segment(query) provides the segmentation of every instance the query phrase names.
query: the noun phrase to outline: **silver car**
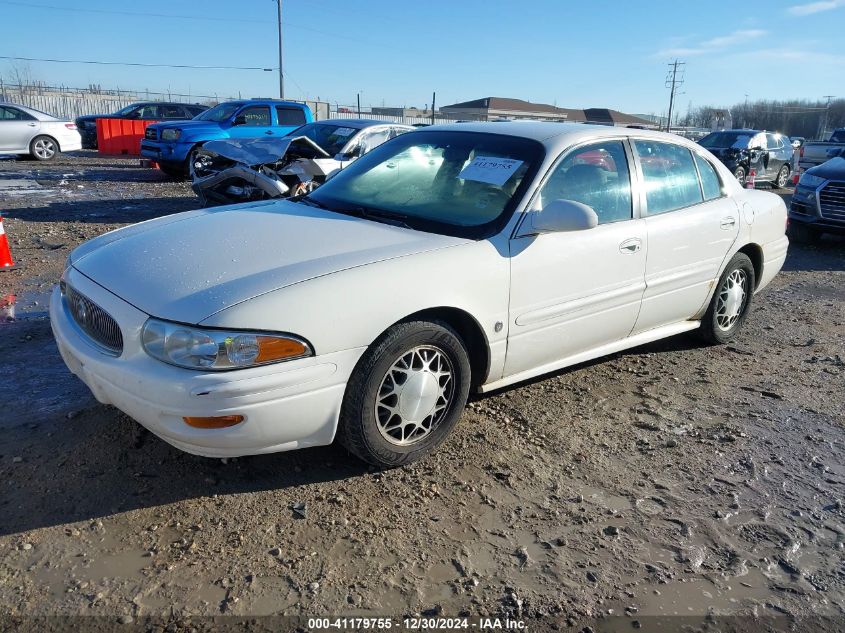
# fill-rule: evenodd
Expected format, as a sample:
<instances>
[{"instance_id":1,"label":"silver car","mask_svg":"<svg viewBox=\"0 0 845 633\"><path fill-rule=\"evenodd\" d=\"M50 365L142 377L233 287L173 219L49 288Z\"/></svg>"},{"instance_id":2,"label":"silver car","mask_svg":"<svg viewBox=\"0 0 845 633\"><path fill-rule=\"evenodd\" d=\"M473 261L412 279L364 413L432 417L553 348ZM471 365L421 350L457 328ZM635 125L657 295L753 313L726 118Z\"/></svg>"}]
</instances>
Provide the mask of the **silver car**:
<instances>
[{"instance_id":1,"label":"silver car","mask_svg":"<svg viewBox=\"0 0 845 633\"><path fill-rule=\"evenodd\" d=\"M75 123L63 120L43 112L20 105L0 102L0 153L28 155L37 160L44 161L53 159L59 152L81 150L81 139Z\"/></svg>"}]
</instances>

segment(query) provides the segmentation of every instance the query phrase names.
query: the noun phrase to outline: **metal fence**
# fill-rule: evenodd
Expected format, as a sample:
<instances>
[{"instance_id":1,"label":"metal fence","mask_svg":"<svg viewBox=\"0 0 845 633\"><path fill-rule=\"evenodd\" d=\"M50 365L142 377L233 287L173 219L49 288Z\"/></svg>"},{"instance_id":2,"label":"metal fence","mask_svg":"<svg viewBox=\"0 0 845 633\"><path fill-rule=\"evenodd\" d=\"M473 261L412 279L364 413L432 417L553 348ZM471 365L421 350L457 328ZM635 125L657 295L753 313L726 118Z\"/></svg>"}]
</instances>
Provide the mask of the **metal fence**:
<instances>
[{"instance_id":1,"label":"metal fence","mask_svg":"<svg viewBox=\"0 0 845 633\"><path fill-rule=\"evenodd\" d=\"M388 122L409 124L407 125L422 124L428 125L432 124L432 116L422 116L401 116L395 115L373 114L362 110L359 116L357 112L343 112L333 111L329 113L328 119L344 119L357 118L370 119ZM455 122L456 118L449 118L437 115L433 120L434 123L446 123Z\"/></svg>"},{"instance_id":2,"label":"metal fence","mask_svg":"<svg viewBox=\"0 0 845 633\"><path fill-rule=\"evenodd\" d=\"M192 103L198 103L211 106L223 101L234 99L241 99L241 95L197 95L169 92L165 93L142 90L101 89L97 87L87 88L74 88L36 84L21 85L4 83L0 78L0 102L10 102L39 110L64 119L73 119L80 115L111 113L137 101L158 101ZM305 101L311 109L316 119L329 119L329 104L325 102Z\"/></svg>"}]
</instances>

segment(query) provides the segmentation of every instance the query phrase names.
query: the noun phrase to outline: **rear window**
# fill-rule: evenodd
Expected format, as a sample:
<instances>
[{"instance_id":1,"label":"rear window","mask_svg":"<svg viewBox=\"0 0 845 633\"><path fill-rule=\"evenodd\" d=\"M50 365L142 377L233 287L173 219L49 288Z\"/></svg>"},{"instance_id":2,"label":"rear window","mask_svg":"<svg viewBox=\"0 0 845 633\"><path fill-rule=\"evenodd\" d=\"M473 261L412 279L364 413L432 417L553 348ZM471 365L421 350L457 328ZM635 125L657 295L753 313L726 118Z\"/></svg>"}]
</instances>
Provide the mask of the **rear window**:
<instances>
[{"instance_id":1,"label":"rear window","mask_svg":"<svg viewBox=\"0 0 845 633\"><path fill-rule=\"evenodd\" d=\"M699 141L699 144L709 149L724 149L728 148L747 149L754 134L746 132L714 132L706 136Z\"/></svg>"},{"instance_id":2,"label":"rear window","mask_svg":"<svg viewBox=\"0 0 845 633\"><path fill-rule=\"evenodd\" d=\"M635 145L642 168L646 193L648 215L662 214L693 205L703 201L697 170L694 164L692 154L689 149L669 143L636 140Z\"/></svg>"},{"instance_id":3,"label":"rear window","mask_svg":"<svg viewBox=\"0 0 845 633\"><path fill-rule=\"evenodd\" d=\"M278 125L283 126L298 126L306 124L306 118L304 110L301 108L295 108L280 106L276 106Z\"/></svg>"}]
</instances>

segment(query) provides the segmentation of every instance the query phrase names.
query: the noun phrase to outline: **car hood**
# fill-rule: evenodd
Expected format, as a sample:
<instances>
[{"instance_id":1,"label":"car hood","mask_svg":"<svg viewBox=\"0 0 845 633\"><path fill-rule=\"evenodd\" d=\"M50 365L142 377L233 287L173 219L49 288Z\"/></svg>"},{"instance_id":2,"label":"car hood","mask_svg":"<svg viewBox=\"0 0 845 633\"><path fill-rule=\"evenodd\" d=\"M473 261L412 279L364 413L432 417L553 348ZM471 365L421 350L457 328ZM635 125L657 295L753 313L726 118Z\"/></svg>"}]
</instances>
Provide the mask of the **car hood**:
<instances>
[{"instance_id":1,"label":"car hood","mask_svg":"<svg viewBox=\"0 0 845 633\"><path fill-rule=\"evenodd\" d=\"M276 162L288 152L294 157L313 158L330 158L329 154L307 137L298 137L235 139L227 139L208 141L203 146L203 150L250 166Z\"/></svg>"},{"instance_id":2,"label":"car hood","mask_svg":"<svg viewBox=\"0 0 845 633\"><path fill-rule=\"evenodd\" d=\"M116 295L150 315L179 322L198 323L219 311L259 295L339 271L380 261L461 244L469 240L422 232L333 213L289 201L265 201L255 203L188 212L139 224L106 234L79 247L71 256L73 267Z\"/></svg>"},{"instance_id":3,"label":"car hood","mask_svg":"<svg viewBox=\"0 0 845 633\"><path fill-rule=\"evenodd\" d=\"M830 180L845 180L845 158L837 157L829 160L810 169L805 173Z\"/></svg>"},{"instance_id":4,"label":"car hood","mask_svg":"<svg viewBox=\"0 0 845 633\"><path fill-rule=\"evenodd\" d=\"M219 123L211 121L202 121L186 119L184 120L156 123L150 125L149 127L160 130L171 129L179 129L192 132L210 130L218 131L222 128Z\"/></svg>"}]
</instances>

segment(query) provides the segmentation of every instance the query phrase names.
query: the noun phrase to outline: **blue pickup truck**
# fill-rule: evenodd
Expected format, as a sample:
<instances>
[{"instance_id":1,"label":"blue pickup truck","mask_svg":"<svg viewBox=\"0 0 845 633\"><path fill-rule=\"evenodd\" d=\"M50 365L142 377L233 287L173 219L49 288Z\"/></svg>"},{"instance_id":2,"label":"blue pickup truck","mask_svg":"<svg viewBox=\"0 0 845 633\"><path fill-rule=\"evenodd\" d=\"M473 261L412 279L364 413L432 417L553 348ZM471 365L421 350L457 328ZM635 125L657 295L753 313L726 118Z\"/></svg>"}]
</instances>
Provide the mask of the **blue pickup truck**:
<instances>
[{"instance_id":1,"label":"blue pickup truck","mask_svg":"<svg viewBox=\"0 0 845 633\"><path fill-rule=\"evenodd\" d=\"M161 170L172 176L185 176L188 172L188 161L196 149L206 141L231 138L281 137L300 126L313 121L312 114L308 106L300 103L269 99L250 99L222 103L187 121L157 123L147 127L141 145L141 155L157 162Z\"/></svg>"}]
</instances>

